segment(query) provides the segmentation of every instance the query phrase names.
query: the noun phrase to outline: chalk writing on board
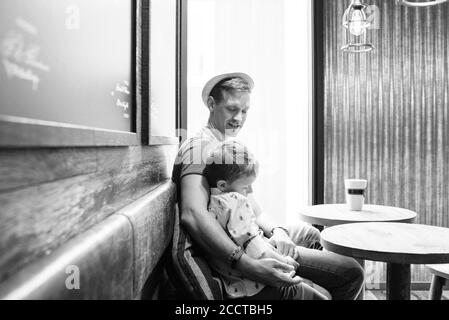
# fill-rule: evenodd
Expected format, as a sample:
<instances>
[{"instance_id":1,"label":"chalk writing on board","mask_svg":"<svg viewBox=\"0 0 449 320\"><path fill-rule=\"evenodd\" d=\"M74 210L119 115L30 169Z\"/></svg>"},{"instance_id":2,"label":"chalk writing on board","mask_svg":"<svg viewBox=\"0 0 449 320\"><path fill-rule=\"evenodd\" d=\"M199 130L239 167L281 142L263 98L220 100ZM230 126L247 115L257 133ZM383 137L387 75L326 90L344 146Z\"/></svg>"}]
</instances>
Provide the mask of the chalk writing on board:
<instances>
[{"instance_id":1,"label":"chalk writing on board","mask_svg":"<svg viewBox=\"0 0 449 320\"><path fill-rule=\"evenodd\" d=\"M3 59L3 65L7 74L8 78L11 78L16 77L23 80L31 81L32 83L32 89L37 91L40 80L40 79L38 75L36 74L30 69L23 68L17 64L11 62L7 59Z\"/></svg>"},{"instance_id":2,"label":"chalk writing on board","mask_svg":"<svg viewBox=\"0 0 449 320\"><path fill-rule=\"evenodd\" d=\"M126 85L124 86L120 86L120 84L116 84L116 88L115 89L116 91L124 93L128 95L130 94L129 89Z\"/></svg>"},{"instance_id":3,"label":"chalk writing on board","mask_svg":"<svg viewBox=\"0 0 449 320\"><path fill-rule=\"evenodd\" d=\"M118 107L122 107L124 110L128 110L129 106L129 103L125 101L121 101L120 99L117 99L116 104Z\"/></svg>"},{"instance_id":4,"label":"chalk writing on board","mask_svg":"<svg viewBox=\"0 0 449 320\"><path fill-rule=\"evenodd\" d=\"M20 17L19 17L15 19L16 25L24 31L25 31L30 34L35 35L39 34L37 28L24 19Z\"/></svg>"},{"instance_id":5,"label":"chalk writing on board","mask_svg":"<svg viewBox=\"0 0 449 320\"><path fill-rule=\"evenodd\" d=\"M115 104L115 106L119 107L123 109L123 117L127 119L129 119L130 115L130 102L129 104L130 94L129 81L125 80L123 81L115 84L115 88L110 93L111 97L116 97Z\"/></svg>"},{"instance_id":6,"label":"chalk writing on board","mask_svg":"<svg viewBox=\"0 0 449 320\"><path fill-rule=\"evenodd\" d=\"M40 52L40 48L38 45L31 43L26 43L23 34L13 30L8 33L2 43L2 55L6 58L13 60L17 63L22 63L35 68L48 72L50 71L50 68L46 65L38 60L38 57Z\"/></svg>"},{"instance_id":7,"label":"chalk writing on board","mask_svg":"<svg viewBox=\"0 0 449 320\"><path fill-rule=\"evenodd\" d=\"M129 118L129 103L125 101L121 101L120 99L117 99L116 104L116 106L121 107L122 107L124 111L123 116L125 118Z\"/></svg>"},{"instance_id":8,"label":"chalk writing on board","mask_svg":"<svg viewBox=\"0 0 449 320\"><path fill-rule=\"evenodd\" d=\"M158 109L156 106L156 101L154 97L152 97L151 100L150 107L150 111L151 119L156 120L159 118L159 114Z\"/></svg>"},{"instance_id":9,"label":"chalk writing on board","mask_svg":"<svg viewBox=\"0 0 449 320\"><path fill-rule=\"evenodd\" d=\"M66 29L71 30L78 30L81 28L80 9L78 5L76 5L72 4L72 5L67 6L66 11L67 16L65 21L65 25Z\"/></svg>"},{"instance_id":10,"label":"chalk writing on board","mask_svg":"<svg viewBox=\"0 0 449 320\"><path fill-rule=\"evenodd\" d=\"M16 25L20 31L16 30L10 30L2 40L0 49L2 57L2 63L9 79L15 77L22 80L30 81L32 84L32 89L37 91L40 79L38 71L50 72L50 67L41 61L39 60L40 46L32 42L26 40L26 33L34 37L38 33L37 28L30 23L21 18L17 18L15 21Z\"/></svg>"}]
</instances>

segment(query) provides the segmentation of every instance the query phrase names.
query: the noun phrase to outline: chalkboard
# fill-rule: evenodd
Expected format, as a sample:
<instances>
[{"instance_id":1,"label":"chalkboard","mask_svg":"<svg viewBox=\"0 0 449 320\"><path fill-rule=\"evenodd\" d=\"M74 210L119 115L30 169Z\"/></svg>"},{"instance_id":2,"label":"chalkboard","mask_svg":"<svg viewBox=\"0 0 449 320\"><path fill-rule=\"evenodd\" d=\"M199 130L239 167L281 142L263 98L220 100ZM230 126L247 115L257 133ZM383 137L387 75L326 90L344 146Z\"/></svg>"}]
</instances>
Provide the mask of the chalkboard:
<instances>
[{"instance_id":1,"label":"chalkboard","mask_svg":"<svg viewBox=\"0 0 449 320\"><path fill-rule=\"evenodd\" d=\"M132 0L0 0L0 115L12 116L106 129L130 132L134 131L133 109L134 101L134 6Z\"/></svg>"}]
</instances>

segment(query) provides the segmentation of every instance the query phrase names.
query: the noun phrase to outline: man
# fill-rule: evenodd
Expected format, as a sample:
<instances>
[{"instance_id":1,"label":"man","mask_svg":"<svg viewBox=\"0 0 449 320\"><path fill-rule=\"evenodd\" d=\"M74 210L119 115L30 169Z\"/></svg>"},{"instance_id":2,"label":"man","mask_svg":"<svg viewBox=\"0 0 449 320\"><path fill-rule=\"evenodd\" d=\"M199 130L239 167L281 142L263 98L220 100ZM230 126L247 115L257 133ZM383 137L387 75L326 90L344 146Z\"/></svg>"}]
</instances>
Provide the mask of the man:
<instances>
[{"instance_id":1,"label":"man","mask_svg":"<svg viewBox=\"0 0 449 320\"><path fill-rule=\"evenodd\" d=\"M292 277L288 275L297 268L297 274L327 289L331 294L333 299L354 299L358 294L363 283L363 270L354 259L314 249L319 243L319 231L304 222L290 229L273 224L257 204L252 193L248 197L266 237L270 238L270 242L283 254L291 257L300 263L287 263L272 259L252 259L247 255L233 242L220 225L208 212L207 208L209 200L209 186L203 174L208 154L218 143L237 136L244 124L250 107L250 94L255 84L249 75L242 73L229 73L216 76L207 82L202 93L202 98L210 113L207 126L195 137L186 141L181 147L174 167L172 179L177 184L181 223L197 244L207 256L227 263L234 267L236 271L244 277L274 288L286 287L298 284L301 280L298 276ZM271 297L258 297L257 298L280 298L275 294Z\"/></svg>"}]
</instances>

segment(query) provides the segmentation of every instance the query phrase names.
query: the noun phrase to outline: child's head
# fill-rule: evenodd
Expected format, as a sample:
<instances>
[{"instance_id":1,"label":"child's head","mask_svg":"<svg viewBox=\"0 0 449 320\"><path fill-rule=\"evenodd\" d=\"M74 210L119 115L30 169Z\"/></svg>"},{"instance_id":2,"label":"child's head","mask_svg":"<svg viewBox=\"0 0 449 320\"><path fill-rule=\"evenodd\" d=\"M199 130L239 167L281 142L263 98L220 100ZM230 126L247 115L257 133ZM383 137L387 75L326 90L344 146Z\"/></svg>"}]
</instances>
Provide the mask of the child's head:
<instances>
[{"instance_id":1,"label":"child's head","mask_svg":"<svg viewBox=\"0 0 449 320\"><path fill-rule=\"evenodd\" d=\"M217 188L224 192L237 192L245 196L252 192L252 184L255 180L258 172L258 164L254 157L247 147L236 141L230 141L219 144L210 155L206 163L205 175L211 188Z\"/></svg>"}]
</instances>

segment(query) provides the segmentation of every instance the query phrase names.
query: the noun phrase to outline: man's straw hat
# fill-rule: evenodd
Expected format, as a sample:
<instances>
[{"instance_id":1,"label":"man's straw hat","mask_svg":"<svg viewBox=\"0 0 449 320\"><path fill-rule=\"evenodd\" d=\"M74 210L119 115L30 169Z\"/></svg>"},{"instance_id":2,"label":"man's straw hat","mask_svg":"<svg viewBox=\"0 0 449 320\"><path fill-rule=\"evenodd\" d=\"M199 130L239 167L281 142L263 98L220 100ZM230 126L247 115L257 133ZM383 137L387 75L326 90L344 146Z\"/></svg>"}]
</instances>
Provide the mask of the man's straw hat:
<instances>
[{"instance_id":1,"label":"man's straw hat","mask_svg":"<svg viewBox=\"0 0 449 320\"><path fill-rule=\"evenodd\" d=\"M249 85L251 90L254 88L254 82L252 78L248 75L244 73L239 72L235 72L233 73L227 73L216 76L209 80L205 85L202 92L202 99L205 105L207 106L207 102L209 97L212 90L217 84L223 80L227 79L236 78L241 78L245 80L248 84Z\"/></svg>"}]
</instances>

